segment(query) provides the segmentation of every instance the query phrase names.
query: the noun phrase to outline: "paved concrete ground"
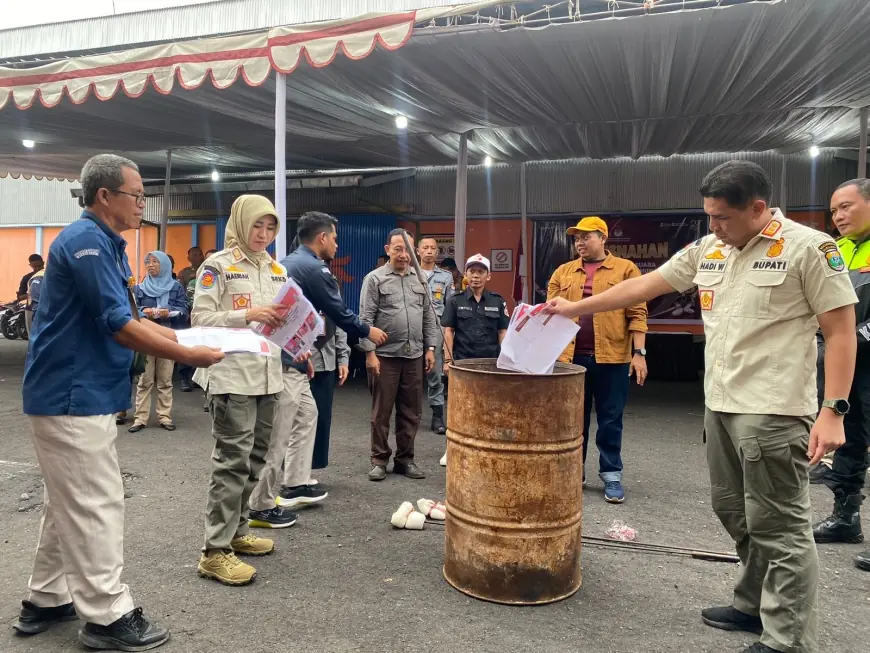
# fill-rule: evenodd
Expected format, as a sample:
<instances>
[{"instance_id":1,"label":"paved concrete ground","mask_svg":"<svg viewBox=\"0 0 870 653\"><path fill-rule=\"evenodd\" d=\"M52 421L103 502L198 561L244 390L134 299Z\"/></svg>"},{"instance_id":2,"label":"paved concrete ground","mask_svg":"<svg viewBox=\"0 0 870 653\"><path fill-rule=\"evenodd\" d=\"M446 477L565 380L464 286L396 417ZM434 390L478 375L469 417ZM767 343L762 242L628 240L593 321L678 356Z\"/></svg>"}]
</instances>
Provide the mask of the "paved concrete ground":
<instances>
[{"instance_id":1,"label":"paved concrete ground","mask_svg":"<svg viewBox=\"0 0 870 653\"><path fill-rule=\"evenodd\" d=\"M246 588L229 588L198 578L195 567L202 538L205 492L212 441L200 394L176 394L174 417L179 429L171 434L154 427L133 435L121 430L118 447L127 482L126 563L124 578L147 613L172 629L173 638L161 651L168 653L326 653L397 651L460 653L600 653L733 652L752 642L751 636L714 631L700 623L699 609L729 601L736 566L584 547L583 555L584 586L575 597L553 605L530 608L503 607L470 599L449 587L441 576L443 534L434 527L421 532L393 531L387 520L401 501L443 496L445 471L436 464L444 449L444 439L424 430L418 437L418 461L430 475L424 482L395 477L378 484L368 482L368 398L364 383L359 380L337 393L331 466L316 476L331 489L324 506L303 512L294 528L276 532L277 553L255 561L260 578ZM633 393L626 416L625 451L627 502L621 506L606 505L594 473L585 494L584 534L601 536L616 517L639 529L639 540L729 551L731 543L711 512L701 435L702 393L699 385L655 384ZM75 636L79 623L67 623L31 639L12 637L11 630L29 575L39 522L40 479L19 398L24 344L0 340L0 569L6 570L0 589L0 650L4 653L81 651ZM867 652L870 638L870 576L851 567L857 546L822 546L821 650L831 653ZM813 497L818 517L830 509L828 491L814 486Z\"/></svg>"}]
</instances>

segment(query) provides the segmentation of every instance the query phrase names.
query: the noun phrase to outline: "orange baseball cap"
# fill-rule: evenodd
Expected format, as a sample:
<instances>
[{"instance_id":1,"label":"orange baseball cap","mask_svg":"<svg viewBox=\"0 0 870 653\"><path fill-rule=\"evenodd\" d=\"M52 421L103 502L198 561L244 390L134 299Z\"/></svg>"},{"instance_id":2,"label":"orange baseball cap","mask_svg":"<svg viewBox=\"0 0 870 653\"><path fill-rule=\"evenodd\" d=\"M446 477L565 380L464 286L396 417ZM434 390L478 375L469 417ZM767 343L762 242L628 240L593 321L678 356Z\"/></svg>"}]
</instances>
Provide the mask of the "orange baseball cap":
<instances>
[{"instance_id":1,"label":"orange baseball cap","mask_svg":"<svg viewBox=\"0 0 870 653\"><path fill-rule=\"evenodd\" d=\"M574 236L584 232L588 232L601 231L606 237L608 234L608 228L606 223L599 216L589 216L580 220L575 227L572 227L567 230L567 235Z\"/></svg>"}]
</instances>

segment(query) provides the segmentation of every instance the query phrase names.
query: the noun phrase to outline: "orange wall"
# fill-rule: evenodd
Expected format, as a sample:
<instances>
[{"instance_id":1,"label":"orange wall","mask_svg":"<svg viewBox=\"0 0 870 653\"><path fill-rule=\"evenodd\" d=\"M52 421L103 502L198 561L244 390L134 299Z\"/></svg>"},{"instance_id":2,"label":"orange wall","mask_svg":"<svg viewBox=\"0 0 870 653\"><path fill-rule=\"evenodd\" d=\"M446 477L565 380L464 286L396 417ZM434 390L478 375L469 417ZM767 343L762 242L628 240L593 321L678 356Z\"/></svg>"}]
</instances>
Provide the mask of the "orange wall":
<instances>
[{"instance_id":1,"label":"orange wall","mask_svg":"<svg viewBox=\"0 0 870 653\"><path fill-rule=\"evenodd\" d=\"M202 249L204 253L210 249L222 249L222 245L216 245L216 226L212 224L200 224L198 230L198 244Z\"/></svg>"},{"instance_id":2,"label":"orange wall","mask_svg":"<svg viewBox=\"0 0 870 653\"><path fill-rule=\"evenodd\" d=\"M492 249L512 249L515 269L517 252L520 243L521 227L521 219L476 219L467 221L466 234L466 258L477 253L490 258ZM493 272L491 280L488 285L489 289L504 296L511 311L514 305L513 290L516 269L509 272ZM447 236L454 235L454 221L421 221L419 238L426 235L439 236ZM529 221L529 231L527 235L527 243L531 250L533 224ZM531 256L527 254L526 258L529 274L531 271ZM456 261L461 268L465 261Z\"/></svg>"},{"instance_id":3,"label":"orange wall","mask_svg":"<svg viewBox=\"0 0 870 653\"><path fill-rule=\"evenodd\" d=\"M28 264L28 257L35 252L36 242L36 230L32 228L0 228L0 283L0 301L5 302L14 300L17 291L22 277L32 271Z\"/></svg>"},{"instance_id":4,"label":"orange wall","mask_svg":"<svg viewBox=\"0 0 870 653\"><path fill-rule=\"evenodd\" d=\"M51 245L62 229L62 227L47 227L43 229L43 248L41 254L47 260L48 253Z\"/></svg>"},{"instance_id":5,"label":"orange wall","mask_svg":"<svg viewBox=\"0 0 870 653\"><path fill-rule=\"evenodd\" d=\"M174 225L168 227L166 245L166 253L173 257L175 264L174 272L178 273L189 265L187 258L187 251L192 245L192 225Z\"/></svg>"}]
</instances>

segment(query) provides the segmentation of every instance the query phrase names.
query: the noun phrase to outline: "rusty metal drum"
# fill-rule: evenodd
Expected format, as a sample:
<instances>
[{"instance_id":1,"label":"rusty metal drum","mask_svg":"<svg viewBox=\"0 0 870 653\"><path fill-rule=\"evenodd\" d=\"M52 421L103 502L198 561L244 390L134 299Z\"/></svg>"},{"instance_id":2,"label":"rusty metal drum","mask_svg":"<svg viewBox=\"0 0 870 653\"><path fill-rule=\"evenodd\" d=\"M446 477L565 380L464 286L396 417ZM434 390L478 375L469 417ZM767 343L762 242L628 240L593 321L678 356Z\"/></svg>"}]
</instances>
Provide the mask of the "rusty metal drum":
<instances>
[{"instance_id":1,"label":"rusty metal drum","mask_svg":"<svg viewBox=\"0 0 870 653\"><path fill-rule=\"evenodd\" d=\"M525 375L498 370L494 358L458 361L450 370L446 499L447 511L443 575L451 586L475 598L506 604L529 605L555 602L573 595L581 587L582 429L585 368L558 362L552 375Z\"/></svg>"}]
</instances>

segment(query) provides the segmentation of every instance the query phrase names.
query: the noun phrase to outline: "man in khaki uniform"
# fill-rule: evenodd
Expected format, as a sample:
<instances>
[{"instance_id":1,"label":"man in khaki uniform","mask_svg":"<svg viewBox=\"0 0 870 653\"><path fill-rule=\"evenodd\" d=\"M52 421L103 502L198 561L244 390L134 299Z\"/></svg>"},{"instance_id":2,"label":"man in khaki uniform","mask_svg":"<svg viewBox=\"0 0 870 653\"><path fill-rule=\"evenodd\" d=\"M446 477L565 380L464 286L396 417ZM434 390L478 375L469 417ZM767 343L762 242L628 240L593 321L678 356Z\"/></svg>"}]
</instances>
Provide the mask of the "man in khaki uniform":
<instances>
[{"instance_id":1,"label":"man in khaki uniform","mask_svg":"<svg viewBox=\"0 0 870 653\"><path fill-rule=\"evenodd\" d=\"M812 532L807 466L845 442L841 401L848 395L855 363L855 294L836 244L829 236L788 220L779 210L768 207L772 187L762 168L750 162L729 161L710 172L700 187L712 234L687 246L657 271L624 282L603 293L575 303L559 298L549 301L547 310L571 317L625 307L698 285L706 337L705 424L714 511L735 541L742 566L731 606L702 610L703 622L718 628L759 633L762 638L743 653L817 653L818 558ZM828 347L825 371L826 402L817 419L815 330L820 325Z\"/></svg>"},{"instance_id":2,"label":"man in khaki uniform","mask_svg":"<svg viewBox=\"0 0 870 653\"><path fill-rule=\"evenodd\" d=\"M255 569L237 558L235 554L266 555L274 550L273 540L255 537L248 530L248 500L257 483L269 448L278 397L284 388L280 348L271 343L272 355L236 354L228 357L205 373L198 371L194 379L210 395L215 445L212 456L212 471L207 503L205 545L198 569L201 575L229 585L243 585L255 580ZM242 195L233 204L226 230L225 249L211 256L199 271L192 312L192 325L199 326L243 328L256 322L277 326L282 320L281 308L272 302L287 278L286 270L265 251L279 232L274 207L268 199L255 195Z\"/></svg>"}]
</instances>

